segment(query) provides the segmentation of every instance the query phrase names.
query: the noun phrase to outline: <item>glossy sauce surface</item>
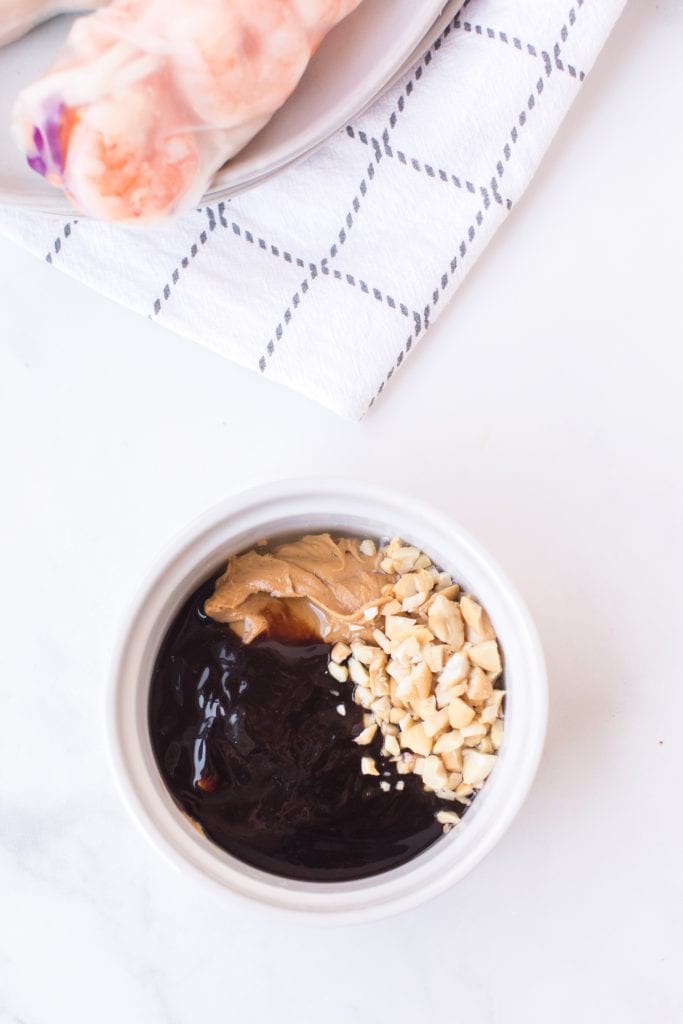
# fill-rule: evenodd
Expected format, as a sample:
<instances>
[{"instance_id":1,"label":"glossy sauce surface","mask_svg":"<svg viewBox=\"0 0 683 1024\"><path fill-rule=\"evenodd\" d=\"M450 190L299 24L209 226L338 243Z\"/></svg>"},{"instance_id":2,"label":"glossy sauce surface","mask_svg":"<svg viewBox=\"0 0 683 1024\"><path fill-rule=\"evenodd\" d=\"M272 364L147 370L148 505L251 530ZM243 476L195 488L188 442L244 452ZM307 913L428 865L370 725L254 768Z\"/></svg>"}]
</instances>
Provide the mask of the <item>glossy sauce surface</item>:
<instances>
[{"instance_id":1,"label":"glossy sauce surface","mask_svg":"<svg viewBox=\"0 0 683 1024\"><path fill-rule=\"evenodd\" d=\"M400 776L381 760L378 736L370 747L360 747L352 740L362 729L362 710L352 702L352 684L338 684L326 671L330 648L317 640L298 635L293 643L267 638L245 646L228 627L205 616L203 602L212 593L214 580L209 580L188 600L170 627L156 660L150 692L149 725L153 749L163 780L177 803L216 844L248 864L281 876L310 881L337 881L361 878L396 867L422 851L443 834L433 815L446 804L424 791L419 777ZM374 756L392 790L382 791L379 778L361 775L360 760L365 755ZM400 778L406 785L401 792L394 788ZM346 708L344 717L336 709L340 703Z\"/></svg>"}]
</instances>

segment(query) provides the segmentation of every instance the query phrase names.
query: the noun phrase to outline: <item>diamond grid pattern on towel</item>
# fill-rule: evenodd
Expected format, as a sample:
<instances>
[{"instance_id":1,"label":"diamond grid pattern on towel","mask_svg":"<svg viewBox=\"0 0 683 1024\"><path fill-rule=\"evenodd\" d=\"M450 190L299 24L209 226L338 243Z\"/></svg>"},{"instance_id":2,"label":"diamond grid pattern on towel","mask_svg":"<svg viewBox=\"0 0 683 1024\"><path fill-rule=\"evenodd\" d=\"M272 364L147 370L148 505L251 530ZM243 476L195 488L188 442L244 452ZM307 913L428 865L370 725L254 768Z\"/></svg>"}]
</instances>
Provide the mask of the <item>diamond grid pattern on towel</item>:
<instances>
[{"instance_id":1,"label":"diamond grid pattern on towel","mask_svg":"<svg viewBox=\"0 0 683 1024\"><path fill-rule=\"evenodd\" d=\"M359 420L374 403L435 319L526 187L623 6L625 0L547 0L542 5L522 0L468 0L419 63L365 114L298 165L242 196L190 213L174 224L143 232L75 218L69 221L4 207L0 211L0 229L63 270L114 299L233 360L293 388L345 416Z\"/></svg>"}]
</instances>

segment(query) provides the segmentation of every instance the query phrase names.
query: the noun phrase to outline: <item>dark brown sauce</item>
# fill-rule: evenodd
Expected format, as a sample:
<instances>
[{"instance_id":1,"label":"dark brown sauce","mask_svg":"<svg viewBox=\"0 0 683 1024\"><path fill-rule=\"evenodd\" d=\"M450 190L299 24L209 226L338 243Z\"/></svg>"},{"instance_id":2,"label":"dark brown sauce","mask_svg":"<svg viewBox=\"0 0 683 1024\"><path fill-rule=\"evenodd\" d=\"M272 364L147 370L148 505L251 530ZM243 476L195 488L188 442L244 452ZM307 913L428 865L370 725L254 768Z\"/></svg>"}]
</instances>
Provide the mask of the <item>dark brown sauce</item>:
<instances>
[{"instance_id":1,"label":"dark brown sauce","mask_svg":"<svg viewBox=\"0 0 683 1024\"><path fill-rule=\"evenodd\" d=\"M424 791L420 778L400 775L380 757L380 738L369 747L359 747L352 740L362 729L362 710L353 703L351 684L337 684L328 674L329 647L318 641L285 643L268 637L245 646L226 625L210 620L203 611L204 600L213 592L213 578L192 595L170 626L155 662L149 700L149 729L160 774L176 802L217 845L244 862L280 876L310 881L342 881L370 876L401 865L432 844L443 832L433 816L444 803ZM360 758L373 755L382 774L380 778L361 775ZM380 789L381 778L392 784L390 793ZM400 778L406 786L401 792L394 788ZM340 703L347 709L344 717L336 709ZM462 814L460 805L447 805Z\"/></svg>"}]
</instances>

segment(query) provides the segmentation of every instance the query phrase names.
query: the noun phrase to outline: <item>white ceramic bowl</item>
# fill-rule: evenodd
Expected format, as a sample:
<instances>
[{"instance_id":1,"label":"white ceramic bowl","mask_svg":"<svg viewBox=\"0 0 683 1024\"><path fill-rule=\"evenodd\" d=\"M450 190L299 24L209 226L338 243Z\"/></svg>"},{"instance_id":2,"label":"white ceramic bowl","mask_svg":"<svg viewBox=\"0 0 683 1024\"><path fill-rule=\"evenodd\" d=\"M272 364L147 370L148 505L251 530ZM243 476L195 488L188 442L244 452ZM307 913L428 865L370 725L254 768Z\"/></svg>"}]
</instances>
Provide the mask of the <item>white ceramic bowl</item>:
<instances>
[{"instance_id":1,"label":"white ceramic bowl","mask_svg":"<svg viewBox=\"0 0 683 1024\"><path fill-rule=\"evenodd\" d=\"M366 0L330 34L319 48L294 94L250 144L219 170L203 201L213 201L243 192L305 156L365 109L393 80L425 51L461 5L463 0ZM9 130L11 109L18 91L45 70L51 63L73 20L73 16L62 16L40 26L23 38L0 50L0 201L65 215L74 213L64 196L27 168L23 157L11 141Z\"/></svg>"},{"instance_id":2,"label":"white ceramic bowl","mask_svg":"<svg viewBox=\"0 0 683 1024\"><path fill-rule=\"evenodd\" d=\"M534 776L544 741L547 710L547 685L543 657L536 631L520 598L492 559L451 518L405 495L350 481L315 479L265 484L226 500L185 530L167 549L146 581L131 613L115 659L108 714L109 737L115 772L127 802L148 838L174 863L229 892L322 921L336 923L365 920L394 913L430 899L465 876L497 843L521 806ZM483 603L490 615L504 651L507 690L505 739L495 769L457 828L410 862L389 872L355 882L306 883L279 878L246 865L224 852L197 831L173 802L157 770L147 728L148 689L155 658L166 630L180 606L202 581L222 566L230 554L249 548L260 538L325 529L374 536L399 535L422 549Z\"/></svg>"}]
</instances>

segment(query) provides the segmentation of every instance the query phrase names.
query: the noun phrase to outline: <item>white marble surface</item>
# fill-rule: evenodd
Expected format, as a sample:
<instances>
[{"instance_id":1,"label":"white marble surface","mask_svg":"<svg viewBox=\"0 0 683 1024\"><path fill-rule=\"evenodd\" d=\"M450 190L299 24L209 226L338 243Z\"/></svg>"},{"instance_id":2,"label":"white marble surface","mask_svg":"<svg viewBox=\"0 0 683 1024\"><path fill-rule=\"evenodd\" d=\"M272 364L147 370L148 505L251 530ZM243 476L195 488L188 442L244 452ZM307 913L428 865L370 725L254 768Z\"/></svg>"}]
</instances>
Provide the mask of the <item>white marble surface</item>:
<instances>
[{"instance_id":1,"label":"white marble surface","mask_svg":"<svg viewBox=\"0 0 683 1024\"><path fill-rule=\"evenodd\" d=\"M0 722L0 1024L191 1024L204 1019L303 1024L442 1019L505 1024L601 1022L677 1024L683 1017L682 975L681 652L683 529L680 274L683 54L683 8L679 0L633 0L533 186L453 304L367 421L355 427L105 301L0 241L0 373L3 464ZM165 864L139 835L114 791L103 749L103 691L120 615L154 552L190 517L258 473L313 473L330 469L420 488L477 534L516 579L538 621L549 660L552 706L547 749L537 783L510 833L478 870L440 901L392 921L339 931L302 927L210 894Z\"/></svg>"}]
</instances>

